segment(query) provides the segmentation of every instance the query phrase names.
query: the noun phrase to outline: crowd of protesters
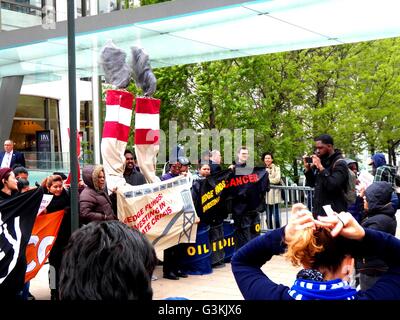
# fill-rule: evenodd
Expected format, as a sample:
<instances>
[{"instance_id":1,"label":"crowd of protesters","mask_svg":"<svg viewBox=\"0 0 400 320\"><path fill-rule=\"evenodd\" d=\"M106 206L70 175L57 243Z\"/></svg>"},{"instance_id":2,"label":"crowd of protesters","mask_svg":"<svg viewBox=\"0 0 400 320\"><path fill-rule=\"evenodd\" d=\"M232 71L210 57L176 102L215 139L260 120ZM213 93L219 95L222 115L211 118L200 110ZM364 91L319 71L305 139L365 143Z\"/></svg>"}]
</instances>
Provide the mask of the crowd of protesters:
<instances>
[{"instance_id":1,"label":"crowd of protesters","mask_svg":"<svg viewBox=\"0 0 400 320\"><path fill-rule=\"evenodd\" d=\"M159 177L163 181L183 175L191 178L193 201L201 223L210 227L209 237L210 243L223 240L223 221L229 216L233 221L236 252L232 261L232 267L235 278L245 299L325 299L329 297L336 299L391 299L400 297L400 279L397 275L399 250L399 241L394 237L397 225L395 214L398 203L394 198L395 174L394 167L386 165L383 154L373 155L370 162L373 168L374 181L370 186L358 188L356 202L350 204L345 196L351 177L349 169L358 176L358 162L345 161L340 150L334 148L333 138L326 134L315 137L315 153L303 158L304 170L308 185L314 188L312 212L300 204L294 205L291 218L286 226L281 227L280 212L281 195L280 190L270 189L270 185L282 185L281 168L274 163L274 155L270 152L264 152L261 157L265 178L255 196L238 191L226 199L223 214L211 221L201 214L201 206L197 201L204 180L223 171L221 155L218 150L204 151L194 172L190 171L191 162L185 156L179 155L165 167L165 172ZM64 209L64 214L58 234L49 256L49 283L52 300L65 299L148 299L152 297L151 280L158 260L151 245L142 234L124 226L118 219L115 190L109 195L103 165L87 165L83 167L79 190L79 217L80 229L71 236L69 186L63 173L55 173L43 180L40 186L45 193L54 196L41 214L50 214ZM95 249L96 255L91 261L94 273L86 280L78 279L74 272L83 272L87 266L78 266L83 256L90 256L81 248L92 248L87 241L94 241L103 237L111 239L103 249L110 253L120 240L125 244L127 238L132 243L123 250L141 255L143 259L124 264L120 274L108 270L109 282L115 284L124 282L126 276L139 283L137 288L123 287L117 290L96 287L88 282L100 282L102 277L101 268L96 261L101 258L101 250ZM28 170L19 163L10 166L17 153L7 152L10 140L6 140L7 148L1 160L0 179L0 203L31 189ZM296 265L301 265L305 268L299 273L293 287L289 288L275 284L260 270L260 266L276 254L284 253ZM163 277L174 281L188 276L179 268L180 245L164 250ZM145 185L146 180L135 162L134 152L126 149L124 179L131 185ZM237 175L251 174L252 167L248 164L249 150L243 145L237 152L235 161L226 169ZM360 292L348 286L348 276L353 265L360 276ZM212 267L216 268L225 266L223 250L214 250L211 256ZM268 229L275 230L260 237L260 214L266 210ZM29 292L29 281L18 296L23 299L35 299ZM314 286L325 284L331 291L315 290L303 290L304 286ZM376 243L388 247L383 251L375 250ZM330 205L334 213L329 215L323 208ZM135 271L130 270L129 266L140 262ZM356 245L349 240L357 240L362 245ZM390 288L390 294L380 288ZM334 291L337 286L342 290Z\"/></svg>"}]
</instances>

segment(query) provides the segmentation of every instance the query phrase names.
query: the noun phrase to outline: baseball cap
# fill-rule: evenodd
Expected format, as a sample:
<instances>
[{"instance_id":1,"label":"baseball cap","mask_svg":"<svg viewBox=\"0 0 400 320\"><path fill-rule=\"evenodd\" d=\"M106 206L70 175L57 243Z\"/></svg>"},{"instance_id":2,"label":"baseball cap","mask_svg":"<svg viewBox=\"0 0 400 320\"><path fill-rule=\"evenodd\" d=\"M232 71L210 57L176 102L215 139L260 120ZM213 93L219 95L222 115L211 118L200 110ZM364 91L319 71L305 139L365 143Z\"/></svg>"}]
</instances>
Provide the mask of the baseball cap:
<instances>
[{"instance_id":1,"label":"baseball cap","mask_svg":"<svg viewBox=\"0 0 400 320\"><path fill-rule=\"evenodd\" d=\"M184 156L180 156L179 158L178 156L178 161L180 164L185 166L190 165L190 162L188 158Z\"/></svg>"}]
</instances>

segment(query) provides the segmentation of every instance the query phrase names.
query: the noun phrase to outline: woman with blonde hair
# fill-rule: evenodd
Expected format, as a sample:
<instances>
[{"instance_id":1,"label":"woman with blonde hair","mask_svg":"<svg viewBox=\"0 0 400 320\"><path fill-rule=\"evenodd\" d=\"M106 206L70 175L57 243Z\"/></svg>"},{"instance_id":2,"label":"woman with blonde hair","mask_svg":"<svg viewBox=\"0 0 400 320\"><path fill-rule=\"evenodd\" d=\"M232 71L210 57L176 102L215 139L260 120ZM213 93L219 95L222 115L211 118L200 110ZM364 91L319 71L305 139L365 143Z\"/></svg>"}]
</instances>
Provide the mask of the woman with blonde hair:
<instances>
[{"instance_id":1,"label":"woman with blonde hair","mask_svg":"<svg viewBox=\"0 0 400 320\"><path fill-rule=\"evenodd\" d=\"M400 299L400 240L390 234L362 227L349 212L344 212L314 219L312 213L302 204L297 204L293 206L291 218L286 226L269 232L260 237L254 239L236 253L232 260L232 269L237 283L245 299L260 300L387 300ZM350 276L354 267L354 258L367 253L379 255L387 264L389 269L370 289L363 291L357 291L349 285ZM275 283L264 274L261 267L275 255L284 254L295 265L300 265L304 268L297 274L297 278L291 287Z\"/></svg>"}]
</instances>

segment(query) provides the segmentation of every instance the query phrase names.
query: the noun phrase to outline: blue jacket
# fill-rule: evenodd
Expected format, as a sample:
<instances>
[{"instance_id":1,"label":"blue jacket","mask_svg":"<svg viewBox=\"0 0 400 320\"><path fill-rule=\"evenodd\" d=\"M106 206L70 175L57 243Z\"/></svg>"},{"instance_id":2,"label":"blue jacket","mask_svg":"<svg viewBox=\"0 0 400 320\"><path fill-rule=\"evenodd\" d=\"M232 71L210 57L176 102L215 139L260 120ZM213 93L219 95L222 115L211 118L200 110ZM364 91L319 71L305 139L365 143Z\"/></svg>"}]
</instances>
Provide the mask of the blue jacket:
<instances>
[{"instance_id":1,"label":"blue jacket","mask_svg":"<svg viewBox=\"0 0 400 320\"><path fill-rule=\"evenodd\" d=\"M293 300L292 296L288 293L291 289L287 286L275 283L264 274L261 267L275 255L281 254L285 251L286 247L283 241L284 235L284 227L269 232L252 240L236 252L232 260L232 269L235 279L242 294L246 300ZM355 256L361 255L367 252L379 255L389 265L389 270L377 281L373 287L365 291L359 291L355 293L354 300L400 300L400 240L390 234L365 228L365 236L362 241L355 241L355 247L357 252L353 252Z\"/></svg>"}]
</instances>

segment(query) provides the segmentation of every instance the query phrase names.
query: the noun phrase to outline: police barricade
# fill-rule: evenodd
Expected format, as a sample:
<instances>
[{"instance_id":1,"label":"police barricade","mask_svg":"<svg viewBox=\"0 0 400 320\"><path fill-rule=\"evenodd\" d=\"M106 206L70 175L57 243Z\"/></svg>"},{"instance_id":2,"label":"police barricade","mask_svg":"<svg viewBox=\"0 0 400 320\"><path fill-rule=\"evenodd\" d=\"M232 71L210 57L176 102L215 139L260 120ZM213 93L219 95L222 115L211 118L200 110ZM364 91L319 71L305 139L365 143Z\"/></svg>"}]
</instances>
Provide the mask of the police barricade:
<instances>
[{"instance_id":1,"label":"police barricade","mask_svg":"<svg viewBox=\"0 0 400 320\"><path fill-rule=\"evenodd\" d=\"M298 203L302 203L307 206L310 211L312 211L312 201L314 192L314 188L306 186L298 186L294 185L290 186L274 185L270 185L272 197L271 204L278 205L279 213L280 225L283 226L287 224L290 215L291 209L293 204ZM266 197L267 201L265 211L261 215L261 232L265 232L270 229L276 229L275 221L268 221L269 217L268 211L270 207L268 205L268 197ZM273 190L280 190L280 192L273 192ZM278 194L280 196L275 196Z\"/></svg>"},{"instance_id":2,"label":"police barricade","mask_svg":"<svg viewBox=\"0 0 400 320\"><path fill-rule=\"evenodd\" d=\"M180 267L181 271L190 275L201 275L208 274L212 273L211 256L211 250L209 238L209 234L210 226L203 224L199 224L197 230L196 243L186 244L181 244L183 251L181 255L181 258L178 264Z\"/></svg>"}]
</instances>

